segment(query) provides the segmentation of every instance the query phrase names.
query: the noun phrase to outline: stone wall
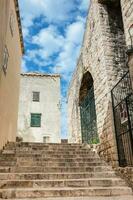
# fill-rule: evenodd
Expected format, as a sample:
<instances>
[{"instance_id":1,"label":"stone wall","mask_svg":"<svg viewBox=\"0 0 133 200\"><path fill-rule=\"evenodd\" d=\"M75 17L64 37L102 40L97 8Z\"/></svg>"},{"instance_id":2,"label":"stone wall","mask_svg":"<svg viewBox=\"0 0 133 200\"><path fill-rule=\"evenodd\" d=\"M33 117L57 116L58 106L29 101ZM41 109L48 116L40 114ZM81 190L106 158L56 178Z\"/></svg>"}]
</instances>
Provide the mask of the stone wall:
<instances>
[{"instance_id":1,"label":"stone wall","mask_svg":"<svg viewBox=\"0 0 133 200\"><path fill-rule=\"evenodd\" d=\"M83 68L82 63L82 59L80 56L79 62L76 69L74 74L73 77L69 90L68 97L68 142L71 143L80 143L82 142L81 138L81 134L80 117L79 100L79 93L82 76L83 74L82 70Z\"/></svg>"},{"instance_id":2,"label":"stone wall","mask_svg":"<svg viewBox=\"0 0 133 200\"><path fill-rule=\"evenodd\" d=\"M124 27L126 39L126 43L129 50L130 48L130 51L132 48L132 51L129 52L129 60L130 74L132 82L132 88L133 88L133 36L132 38L132 42L131 40L129 32L131 25L132 27L132 29L133 29L133 1L123 0L121 0L122 11L123 17ZM133 31L133 30L132 30L132 33Z\"/></svg>"},{"instance_id":3,"label":"stone wall","mask_svg":"<svg viewBox=\"0 0 133 200\"><path fill-rule=\"evenodd\" d=\"M88 71L90 72L93 78L94 82L94 88L96 109L98 134L100 139L99 153L105 160L114 165L118 165L118 160L116 142L115 136L113 116L112 109L111 90L114 86L127 70L126 62L126 55L125 53L126 45L123 24L121 10L120 6L112 1L112 3L106 4L106 2L102 3L97 0L91 1L91 3L88 17L86 25L86 29L80 57L78 61L77 67L73 75L68 94L68 114L69 136L69 142L82 142L81 132L81 128L79 102L79 93L82 80L84 74Z\"/></svg>"},{"instance_id":4,"label":"stone wall","mask_svg":"<svg viewBox=\"0 0 133 200\"><path fill-rule=\"evenodd\" d=\"M125 33L126 41L127 46L130 46L131 45L131 41L129 33L129 29L130 27L133 23L133 2L132 0L128 1L130 0L121 0L122 16L123 14L124 29Z\"/></svg>"}]
</instances>

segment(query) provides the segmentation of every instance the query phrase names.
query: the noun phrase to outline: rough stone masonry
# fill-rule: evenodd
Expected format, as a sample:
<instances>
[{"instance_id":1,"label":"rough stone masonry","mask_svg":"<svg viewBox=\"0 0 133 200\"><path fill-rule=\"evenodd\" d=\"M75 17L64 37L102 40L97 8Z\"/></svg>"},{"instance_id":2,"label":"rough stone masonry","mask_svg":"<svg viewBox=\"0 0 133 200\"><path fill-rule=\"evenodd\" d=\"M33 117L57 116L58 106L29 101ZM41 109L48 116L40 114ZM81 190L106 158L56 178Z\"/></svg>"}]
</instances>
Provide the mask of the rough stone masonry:
<instances>
[{"instance_id":1,"label":"rough stone masonry","mask_svg":"<svg viewBox=\"0 0 133 200\"><path fill-rule=\"evenodd\" d=\"M99 152L102 157L108 162L114 166L118 166L118 157L114 126L112 107L111 94L111 90L120 79L123 75L128 70L128 66L126 64L126 48L130 45L129 28L133 22L133 0L91 0L84 38L80 56L77 63L77 66L72 78L68 94L68 114L69 136L69 142L82 142L81 125L80 113L79 100L80 91L84 75L88 72L90 73L93 79L95 100L97 121L97 128L98 134L100 141Z\"/></svg>"}]
</instances>

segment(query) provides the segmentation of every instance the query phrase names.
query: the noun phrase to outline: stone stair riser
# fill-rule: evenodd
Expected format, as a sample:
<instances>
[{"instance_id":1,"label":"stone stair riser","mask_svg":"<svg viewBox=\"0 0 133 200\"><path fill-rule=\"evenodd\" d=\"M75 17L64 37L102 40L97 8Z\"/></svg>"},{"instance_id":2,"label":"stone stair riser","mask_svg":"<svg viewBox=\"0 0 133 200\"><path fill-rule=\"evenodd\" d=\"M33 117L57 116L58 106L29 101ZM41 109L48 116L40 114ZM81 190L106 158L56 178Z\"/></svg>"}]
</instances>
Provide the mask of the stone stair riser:
<instances>
[{"instance_id":1,"label":"stone stair riser","mask_svg":"<svg viewBox=\"0 0 133 200\"><path fill-rule=\"evenodd\" d=\"M6 167L0 168L0 173L13 172L18 172L16 173L21 172L21 173L28 172L30 173L31 172L35 173L33 172L100 172L104 170L105 171L112 171L112 169L108 167L104 166L90 167L54 167L48 168L50 167L43 167L37 166L35 167Z\"/></svg>"},{"instance_id":2,"label":"stone stair riser","mask_svg":"<svg viewBox=\"0 0 133 200\"><path fill-rule=\"evenodd\" d=\"M66 173L47 174L49 173L41 174L43 173L37 174L32 174L34 173L30 174L31 173L25 174L21 173L17 174L9 173L9 174L7 173L3 174L5 173L0 174L0 180L34 180L38 179L39 181L39 179L43 180L47 179L45 180L56 179L78 179L82 178L80 179L86 178L84 179L89 178L116 178L116 176L114 172L99 172L95 173L79 173L75 174L71 173L64 174Z\"/></svg>"},{"instance_id":3,"label":"stone stair riser","mask_svg":"<svg viewBox=\"0 0 133 200\"><path fill-rule=\"evenodd\" d=\"M44 151L46 152L41 151L37 151L31 152L33 151L29 152L31 151L21 152L22 151L18 152L11 152L9 153L3 152L3 155L13 155L15 154L16 156L20 156L24 154L27 155L34 155L32 156L37 155L54 155L52 156L57 155L62 155L60 156L65 155L69 155L71 156L76 155L74 156L79 155L88 157L87 156L93 157L95 156L95 152L94 154L89 152L81 152L83 151L78 152L74 151L69 152L65 151L67 152L59 151L61 152L56 151L52 152L54 151Z\"/></svg>"},{"instance_id":4,"label":"stone stair riser","mask_svg":"<svg viewBox=\"0 0 133 200\"><path fill-rule=\"evenodd\" d=\"M85 150L90 148L84 147L81 145L70 145L72 146L68 145L63 144L65 145L56 144L58 145L48 145L50 144L45 145L47 144L41 145L36 144L32 145L28 145L20 143L22 144L18 145L8 145L4 147L4 150L11 150L20 149L20 148L24 150L30 150L28 149L37 150L35 149L40 150L45 149L43 150L49 149L53 150L58 149L62 150L63 149L72 150L70 149L74 150L72 149L79 149L77 150L81 149Z\"/></svg>"},{"instance_id":5,"label":"stone stair riser","mask_svg":"<svg viewBox=\"0 0 133 200\"><path fill-rule=\"evenodd\" d=\"M38 181L40 180L32 181L33 180L25 181L1 181L0 184L0 189L11 188L38 188L61 187L90 187L88 188L93 187L105 187L120 186L126 186L126 184L121 180L115 180L114 178L113 182L111 179L103 180L101 177L101 180L82 180L61 180L55 181L57 180L45 181Z\"/></svg>"},{"instance_id":6,"label":"stone stair riser","mask_svg":"<svg viewBox=\"0 0 133 200\"><path fill-rule=\"evenodd\" d=\"M68 162L62 162L64 163L60 162L56 163L57 162L39 162L41 163L37 162L2 162L1 164L0 162L0 166L16 166L14 165L18 166L22 166L26 167L27 166L31 167L36 166L51 167L51 166L56 167L81 167L96 166L101 166L106 165L104 166L108 165L103 162L99 163L101 162L94 163L88 162L80 163L74 162L76 163Z\"/></svg>"},{"instance_id":7,"label":"stone stair riser","mask_svg":"<svg viewBox=\"0 0 133 200\"><path fill-rule=\"evenodd\" d=\"M74 158L76 159L72 158L73 159L65 158L67 159L61 158L38 158L34 157L36 158L29 157L31 158L27 157L29 158L25 157L18 157L14 158L8 157L9 158L5 157L0 157L0 167L1 165L1 164L5 162L6 163L15 162L13 163L20 162L41 162L39 163L44 162L62 162L60 163L65 162L79 163L86 162L91 162L89 163L93 162L100 163L100 162L105 163L105 162L100 160L100 158L93 158L95 157L89 158Z\"/></svg>"},{"instance_id":8,"label":"stone stair riser","mask_svg":"<svg viewBox=\"0 0 133 200\"><path fill-rule=\"evenodd\" d=\"M54 190L50 189L40 190L36 189L38 190L0 190L0 198L32 198L32 199L36 198L53 197L67 197L90 196L116 196L120 194L123 195L127 195L131 194L131 190L128 188L98 188L82 189L76 188L78 189L70 189L64 190L66 189L58 190L60 189Z\"/></svg>"},{"instance_id":9,"label":"stone stair riser","mask_svg":"<svg viewBox=\"0 0 133 200\"><path fill-rule=\"evenodd\" d=\"M78 147L67 147L63 146L59 148L60 147L53 147L46 146L42 147L20 147L22 148L18 147L10 147L4 148L5 153L7 150L7 152L10 151L8 152L13 151L55 151L53 150L60 151L76 151L74 150L79 151L86 151L90 150L88 148Z\"/></svg>"},{"instance_id":10,"label":"stone stair riser","mask_svg":"<svg viewBox=\"0 0 133 200\"><path fill-rule=\"evenodd\" d=\"M90 158L88 157L93 158L91 157L99 158L98 156L96 157L93 155L88 153L88 154L81 153L77 154L69 154L55 153L51 154L53 153L42 153L44 154L40 153L36 154L38 153L20 153L16 154L15 153L11 154L2 154L1 157L15 157L13 156L18 157L34 157L32 158L37 157L44 158L42 157L46 158L44 157L50 157L65 158Z\"/></svg>"}]
</instances>

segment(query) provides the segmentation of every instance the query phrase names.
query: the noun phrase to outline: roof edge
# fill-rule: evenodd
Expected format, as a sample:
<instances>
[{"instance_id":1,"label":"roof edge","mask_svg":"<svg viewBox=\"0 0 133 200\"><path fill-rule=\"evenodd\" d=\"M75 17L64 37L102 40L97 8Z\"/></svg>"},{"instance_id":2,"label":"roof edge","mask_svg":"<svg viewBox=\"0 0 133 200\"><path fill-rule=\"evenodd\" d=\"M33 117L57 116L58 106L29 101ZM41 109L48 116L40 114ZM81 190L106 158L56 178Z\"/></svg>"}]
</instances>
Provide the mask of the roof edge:
<instances>
[{"instance_id":1,"label":"roof edge","mask_svg":"<svg viewBox=\"0 0 133 200\"><path fill-rule=\"evenodd\" d=\"M16 13L17 17L19 31L20 39L21 46L22 52L23 55L25 51L24 50L24 43L22 29L21 20L19 6L18 0L14 0Z\"/></svg>"},{"instance_id":2,"label":"roof edge","mask_svg":"<svg viewBox=\"0 0 133 200\"><path fill-rule=\"evenodd\" d=\"M38 73L22 73L19 75L24 76L30 76L35 77L33 76L40 77L61 77L61 75L59 74L52 74Z\"/></svg>"}]
</instances>

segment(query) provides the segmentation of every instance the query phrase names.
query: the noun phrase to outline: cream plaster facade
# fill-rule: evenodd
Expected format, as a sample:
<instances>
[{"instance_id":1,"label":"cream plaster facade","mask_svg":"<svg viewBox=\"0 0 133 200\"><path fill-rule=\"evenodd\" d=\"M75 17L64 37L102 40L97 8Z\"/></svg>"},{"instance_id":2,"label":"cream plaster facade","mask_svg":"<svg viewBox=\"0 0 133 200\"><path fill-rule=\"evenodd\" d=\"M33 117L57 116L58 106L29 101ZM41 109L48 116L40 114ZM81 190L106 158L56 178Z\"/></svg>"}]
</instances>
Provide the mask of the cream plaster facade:
<instances>
[{"instance_id":1,"label":"cream plaster facade","mask_svg":"<svg viewBox=\"0 0 133 200\"><path fill-rule=\"evenodd\" d=\"M35 73L33 74L21 74L20 93L19 109L18 126L18 136L23 138L24 143L25 142L43 142L45 136L48 143L60 143L61 141L61 133L60 127L61 129L60 118L61 111L60 92L60 75L37 74L35 74ZM37 113L41 114L41 127L31 127L31 113ZM33 92L39 92L40 94L40 98L39 102L34 102L33 99Z\"/></svg>"}]
</instances>

